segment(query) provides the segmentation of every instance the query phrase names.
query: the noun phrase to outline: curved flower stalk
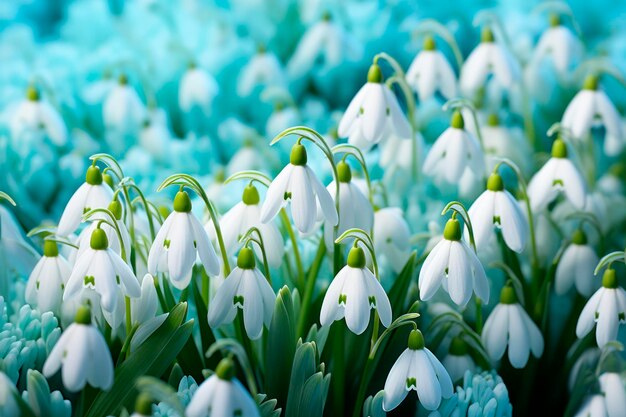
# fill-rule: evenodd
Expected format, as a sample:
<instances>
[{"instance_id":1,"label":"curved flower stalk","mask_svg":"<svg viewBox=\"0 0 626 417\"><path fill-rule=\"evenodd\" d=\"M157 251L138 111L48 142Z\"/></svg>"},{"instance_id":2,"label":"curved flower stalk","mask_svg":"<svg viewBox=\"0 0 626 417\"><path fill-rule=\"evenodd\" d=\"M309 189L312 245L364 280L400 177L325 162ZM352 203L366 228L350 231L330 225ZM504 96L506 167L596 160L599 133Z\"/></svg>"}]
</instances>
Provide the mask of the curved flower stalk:
<instances>
[{"instance_id":1,"label":"curved flower stalk","mask_svg":"<svg viewBox=\"0 0 626 417\"><path fill-rule=\"evenodd\" d=\"M60 308L63 296L63 290L72 272L72 268L64 257L59 252L57 243L51 240L44 240L43 255L29 276L25 295L26 301L30 304L36 307L42 312L52 311L56 316L60 316Z\"/></svg>"},{"instance_id":2,"label":"curved flower stalk","mask_svg":"<svg viewBox=\"0 0 626 417\"><path fill-rule=\"evenodd\" d=\"M43 369L43 374L48 378L52 377L60 368L64 386L70 391L75 392L84 388L87 383L94 387L109 391L113 383L114 369L110 352L104 338L97 328L91 324L91 313L89 307L81 307L76 315L75 322L66 329L46 360Z\"/></svg>"},{"instance_id":3,"label":"curved flower stalk","mask_svg":"<svg viewBox=\"0 0 626 417\"><path fill-rule=\"evenodd\" d=\"M254 340L262 336L263 324L269 329L272 319L276 295L266 279L256 267L256 263L252 249L244 247L240 250L237 260L237 265L221 284L209 306L208 317L208 323L212 328L216 328L235 319L238 309L243 310L244 325L249 338Z\"/></svg>"},{"instance_id":4,"label":"curved flower stalk","mask_svg":"<svg viewBox=\"0 0 626 417\"><path fill-rule=\"evenodd\" d=\"M394 133L400 137L411 137L411 125L402 111L394 94L384 82L382 72L377 63L378 58L376 57L368 72L367 82L357 93L348 106L339 124L338 133L340 137L348 137L348 143L367 151L374 145L386 139L390 134Z\"/></svg>"},{"instance_id":5,"label":"curved flower stalk","mask_svg":"<svg viewBox=\"0 0 626 417\"><path fill-rule=\"evenodd\" d=\"M618 111L605 92L599 89L599 77L593 73L585 79L582 90L573 98L566 108L561 122L562 126L570 131L574 140L581 141L585 140L590 134L592 127L599 125L605 127L604 152L610 156L616 156L622 149L626 141L623 124Z\"/></svg>"},{"instance_id":6,"label":"curved flower stalk","mask_svg":"<svg viewBox=\"0 0 626 417\"><path fill-rule=\"evenodd\" d=\"M207 379L198 387L185 411L185 415L189 417L228 417L237 415L243 417L260 417L259 409L250 395L235 377L235 365L231 359L225 358L218 365L214 374Z\"/></svg>"},{"instance_id":7,"label":"curved flower stalk","mask_svg":"<svg viewBox=\"0 0 626 417\"><path fill-rule=\"evenodd\" d=\"M417 94L420 101L425 101L431 98L438 92L447 100L451 99L457 96L457 82L455 72L443 53L438 50L433 36L426 36L423 43L423 48L414 59L408 69L406 75L406 81Z\"/></svg>"},{"instance_id":8,"label":"curved flower stalk","mask_svg":"<svg viewBox=\"0 0 626 417\"><path fill-rule=\"evenodd\" d=\"M574 232L570 243L565 249L562 254L555 273L555 292L558 294L565 294L574 284L579 294L585 297L589 297L593 291L594 268L598 264L599 260L592 246L588 244L586 235L583 230L579 228Z\"/></svg>"},{"instance_id":9,"label":"curved flower stalk","mask_svg":"<svg viewBox=\"0 0 626 417\"><path fill-rule=\"evenodd\" d=\"M424 337L419 330L412 330L408 339L408 347L398 358L391 369L385 383L384 392L383 409L388 412L396 408L406 397L411 390L415 390L418 396L419 402L428 410L436 410L441 403L442 398L446 399L453 395L453 384L445 368L430 350L425 347Z\"/></svg>"},{"instance_id":10,"label":"curved flower stalk","mask_svg":"<svg viewBox=\"0 0 626 417\"><path fill-rule=\"evenodd\" d=\"M618 330L620 325L626 321L626 291L619 286L615 270L609 267L605 271L602 280L602 285L587 302L580 314L576 328L576 334L579 339L588 334L597 324L596 331L596 342L601 349L608 343L617 339Z\"/></svg>"},{"instance_id":11,"label":"curved flower stalk","mask_svg":"<svg viewBox=\"0 0 626 417\"><path fill-rule=\"evenodd\" d=\"M514 368L523 368L527 363L531 352L537 358L542 355L544 348L543 336L537 326L519 303L515 290L512 286L506 285L502 290L500 296L500 302L494 309L486 321L482 334L482 341L492 360L497 361L501 359L508 345L508 357L511 364Z\"/></svg>"}]
</instances>

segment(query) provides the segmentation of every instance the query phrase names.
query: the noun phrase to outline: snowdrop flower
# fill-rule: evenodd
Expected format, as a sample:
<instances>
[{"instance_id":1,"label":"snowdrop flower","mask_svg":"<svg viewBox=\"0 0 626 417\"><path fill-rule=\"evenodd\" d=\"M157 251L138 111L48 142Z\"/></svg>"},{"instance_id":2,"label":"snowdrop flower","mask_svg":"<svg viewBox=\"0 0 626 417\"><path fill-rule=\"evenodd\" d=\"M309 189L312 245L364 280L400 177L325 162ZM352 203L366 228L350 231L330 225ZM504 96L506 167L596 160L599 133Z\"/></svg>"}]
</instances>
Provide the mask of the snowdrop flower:
<instances>
[{"instance_id":1,"label":"snowdrop flower","mask_svg":"<svg viewBox=\"0 0 626 417\"><path fill-rule=\"evenodd\" d=\"M158 306L158 302L156 290L154 282L155 278L150 274L148 273L143 276L141 283L141 295L137 298L131 298L131 316L134 323L142 324L155 317Z\"/></svg>"},{"instance_id":2,"label":"snowdrop flower","mask_svg":"<svg viewBox=\"0 0 626 417\"><path fill-rule=\"evenodd\" d=\"M358 228L369 232L372 228L374 215L371 203L355 183L351 181L352 177L350 166L345 161L341 161L337 164L337 168L339 183L339 212L342 213L338 223L337 236L352 228ZM324 235L326 247L331 253L334 249L333 225L326 219L324 230ZM333 180L327 187L328 192L334 199L336 195L336 184Z\"/></svg>"},{"instance_id":3,"label":"snowdrop flower","mask_svg":"<svg viewBox=\"0 0 626 417\"><path fill-rule=\"evenodd\" d=\"M291 200L291 212L295 226L301 233L308 233L312 231L318 216L316 199L319 203L324 219L334 226L338 224L338 214L333 199L321 183L313 171L307 164L307 153L304 145L298 143L291 148L290 163L282 170L269 187L262 207L260 220L263 224L271 221L286 204L288 199Z\"/></svg>"},{"instance_id":4,"label":"snowdrop flower","mask_svg":"<svg viewBox=\"0 0 626 417\"><path fill-rule=\"evenodd\" d=\"M102 309L110 313L114 312L118 302L118 297L125 296L132 298L141 296L141 290L139 284L130 267L124 262L120 256L109 247L107 235L101 228L97 227L93 232L90 239L90 247L77 259L67 283L63 297L64 302L74 297L80 295L83 288L92 289L100 295L100 301Z\"/></svg>"},{"instance_id":5,"label":"snowdrop flower","mask_svg":"<svg viewBox=\"0 0 626 417\"><path fill-rule=\"evenodd\" d=\"M42 312L52 311L55 315L59 316L60 307L62 302L64 286L71 274L71 267L65 258L59 254L57 243L51 240L44 240L43 255L40 259L30 275L27 282L25 297L27 302L33 306L35 306Z\"/></svg>"},{"instance_id":6,"label":"snowdrop flower","mask_svg":"<svg viewBox=\"0 0 626 417\"><path fill-rule=\"evenodd\" d=\"M150 249L148 257L148 272L154 276L159 272L169 273L170 280L175 287L182 290L188 286L191 279L193 267L198 255L207 273L211 275L219 275L220 267L218 258L205 230L192 212L192 204L187 192L181 189L174 198L173 209L162 225Z\"/></svg>"},{"instance_id":7,"label":"snowdrop flower","mask_svg":"<svg viewBox=\"0 0 626 417\"><path fill-rule=\"evenodd\" d=\"M418 283L420 292L420 298L425 301L433 297L443 282L444 288L449 293L452 300L459 306L465 306L471 297L473 291L484 303L488 303L489 297L489 284L482 265L476 255L462 239L461 225L456 218L452 218L447 221L444 229L443 238L428 255L420 271Z\"/></svg>"},{"instance_id":8,"label":"snowdrop flower","mask_svg":"<svg viewBox=\"0 0 626 417\"><path fill-rule=\"evenodd\" d=\"M604 397L600 394L596 394L587 398L583 403L578 412L573 417L612 417L608 413Z\"/></svg>"},{"instance_id":9,"label":"snowdrop flower","mask_svg":"<svg viewBox=\"0 0 626 417\"><path fill-rule=\"evenodd\" d=\"M323 301L320 314L320 322L322 326L326 326L345 317L347 327L354 333L360 336L366 329L370 320L370 310L376 308L383 326L387 327L391 324L392 318L391 306L386 293L380 283L374 275L366 266L366 257L362 247L352 247L348 255L347 264L337 274L328 288Z\"/></svg>"},{"instance_id":10,"label":"snowdrop flower","mask_svg":"<svg viewBox=\"0 0 626 417\"><path fill-rule=\"evenodd\" d=\"M515 82L519 80L521 72L519 65L515 60L511 53L502 46L494 41L494 34L490 28L484 28L481 35L481 42L470 54L464 64L460 76L460 88L464 95L469 96L474 96L479 89L483 88L488 79L489 75L493 75L495 80L500 85L506 89L510 89Z\"/></svg>"},{"instance_id":11,"label":"snowdrop flower","mask_svg":"<svg viewBox=\"0 0 626 417\"><path fill-rule=\"evenodd\" d=\"M273 290L263 275L256 267L254 252L249 247L244 247L240 250L237 260L237 265L219 287L209 307L208 316L208 322L212 329L233 321L239 307L243 312L244 325L249 338L255 340L262 336L263 324L269 329L272 318L276 296Z\"/></svg>"},{"instance_id":12,"label":"snowdrop flower","mask_svg":"<svg viewBox=\"0 0 626 417\"><path fill-rule=\"evenodd\" d=\"M615 372L606 372L601 374L599 378L600 389L603 394L607 412L607 417L618 417L623 415L626 410L626 391L620 374Z\"/></svg>"},{"instance_id":13,"label":"snowdrop flower","mask_svg":"<svg viewBox=\"0 0 626 417\"><path fill-rule=\"evenodd\" d=\"M528 240L529 228L526 218L515 199L504 187L502 178L499 174L494 172L488 177L487 188L474 202L468 211L472 226L476 245L479 249L489 244L493 238L495 227L500 229L505 243L512 250L519 253L523 250ZM466 238L470 235L466 226Z\"/></svg>"},{"instance_id":14,"label":"snowdrop flower","mask_svg":"<svg viewBox=\"0 0 626 417\"><path fill-rule=\"evenodd\" d=\"M76 230L81 222L83 214L92 209L99 208L107 208L112 199L113 195L112 189L106 184L103 184L103 177L99 167L92 165L87 169L85 181L76 191L71 197L64 210L59 221L57 232L58 236L67 236Z\"/></svg>"},{"instance_id":15,"label":"snowdrop flower","mask_svg":"<svg viewBox=\"0 0 626 417\"><path fill-rule=\"evenodd\" d=\"M97 328L91 324L91 313L89 307L83 306L77 312L75 322L64 331L45 362L43 368L43 374L49 379L61 368L63 385L71 392L76 392L84 388L87 382L93 387L108 391L113 383L114 370L111 355L105 340Z\"/></svg>"},{"instance_id":16,"label":"snowdrop flower","mask_svg":"<svg viewBox=\"0 0 626 417\"><path fill-rule=\"evenodd\" d=\"M442 362L443 365L447 371L452 381L460 381L464 376L466 371L475 372L476 366L472 358L469 353L467 343L461 336L457 336L452 339L450 345L448 355L445 356Z\"/></svg>"},{"instance_id":17,"label":"snowdrop flower","mask_svg":"<svg viewBox=\"0 0 626 417\"><path fill-rule=\"evenodd\" d=\"M587 237L582 229L577 229L574 233L570 245L565 249L557 266L555 277L555 292L560 295L564 294L575 284L577 291L583 296L588 297L592 294L593 286L594 270L599 261L598 257L593 249L587 242Z\"/></svg>"},{"instance_id":18,"label":"snowdrop flower","mask_svg":"<svg viewBox=\"0 0 626 417\"><path fill-rule=\"evenodd\" d=\"M385 259L397 274L401 271L410 257L410 229L408 223L404 218L402 209L395 207L387 207L375 211L374 216L373 238L375 251L378 257Z\"/></svg>"},{"instance_id":19,"label":"snowdrop flower","mask_svg":"<svg viewBox=\"0 0 626 417\"><path fill-rule=\"evenodd\" d=\"M228 255L232 256L236 250L240 238L247 233L250 228L255 227L259 230L265 247L268 263L273 267L280 267L284 254L284 245L281 233L275 222L261 223L260 218L261 208L259 204L260 198L257 188L254 185L250 184L243 189L242 201L238 203L221 217L220 226L225 248ZM205 229L211 238L215 238L215 229L212 222L208 222L205 226ZM254 247L257 257L261 259L262 253L259 247L255 245Z\"/></svg>"},{"instance_id":20,"label":"snowdrop flower","mask_svg":"<svg viewBox=\"0 0 626 417\"><path fill-rule=\"evenodd\" d=\"M442 398L450 398L453 394L453 384L445 368L430 350L425 347L424 339L422 333L417 329L411 331L408 340L408 348L401 354L392 367L386 380L384 390L383 409L388 412L396 408L406 397L410 390L415 390L421 404L428 410L436 410L440 405Z\"/></svg>"},{"instance_id":21,"label":"snowdrop flower","mask_svg":"<svg viewBox=\"0 0 626 417\"><path fill-rule=\"evenodd\" d=\"M392 134L402 137L411 137L411 125L402 110L395 96L388 86L383 81L383 76L380 67L375 63L370 66L366 84L359 90L350 103L340 121L337 134L341 137L348 137L348 142L366 151Z\"/></svg>"},{"instance_id":22,"label":"snowdrop flower","mask_svg":"<svg viewBox=\"0 0 626 417\"><path fill-rule=\"evenodd\" d=\"M524 368L531 353L538 358L543 354L544 342L542 334L537 326L519 303L513 287L508 285L502 288L500 296L500 303L495 307L485 323L481 337L484 345L491 359L497 361L502 358L508 344L508 357L511 364L514 368Z\"/></svg>"},{"instance_id":23,"label":"snowdrop flower","mask_svg":"<svg viewBox=\"0 0 626 417\"><path fill-rule=\"evenodd\" d=\"M67 142L67 129L61 115L47 101L42 101L38 89L33 86L29 86L26 95L26 100L22 101L16 108L9 123L11 134L17 148L21 148L20 142L29 137L26 135L44 133L55 146L64 146ZM31 140L25 142L32 144Z\"/></svg>"},{"instance_id":24,"label":"snowdrop flower","mask_svg":"<svg viewBox=\"0 0 626 417\"><path fill-rule=\"evenodd\" d=\"M128 134L136 132L142 124L146 116L146 109L138 95L132 87L128 85L128 80L125 75L121 75L118 80L118 84L111 89L103 105L103 117L104 123L107 128L123 134Z\"/></svg>"},{"instance_id":25,"label":"snowdrop flower","mask_svg":"<svg viewBox=\"0 0 626 417\"><path fill-rule=\"evenodd\" d=\"M257 86L286 88L287 82L286 76L281 64L275 55L270 52L266 52L264 48L260 47L257 54L251 58L247 65L242 68L237 85L237 94L242 97L247 97L254 91Z\"/></svg>"},{"instance_id":26,"label":"snowdrop flower","mask_svg":"<svg viewBox=\"0 0 626 417\"><path fill-rule=\"evenodd\" d=\"M0 371L0 412L5 416L11 417L15 416L16 417L21 415L21 411L16 399L19 394L14 383L4 372Z\"/></svg>"},{"instance_id":27,"label":"snowdrop flower","mask_svg":"<svg viewBox=\"0 0 626 417\"><path fill-rule=\"evenodd\" d=\"M570 130L574 139L581 140L585 139L589 134L594 125L599 125L604 126L606 133L604 144L604 151L607 155L612 156L618 155L624 145L624 130L619 113L605 92L598 88L598 76L594 75L589 75L584 82L583 88L572 100L567 107L565 111L561 122L562 126Z\"/></svg>"},{"instance_id":28,"label":"snowdrop flower","mask_svg":"<svg viewBox=\"0 0 626 417\"><path fill-rule=\"evenodd\" d=\"M217 366L215 373L208 378L198 387L185 411L185 416L190 417L230 417L234 416L247 417L260 417L259 409L251 396L235 377L235 370L233 361L228 358L223 358Z\"/></svg>"},{"instance_id":29,"label":"snowdrop flower","mask_svg":"<svg viewBox=\"0 0 626 417\"><path fill-rule=\"evenodd\" d=\"M488 170L492 169L502 158L507 158L514 162L524 174L529 174L533 163L532 159L533 153L530 148L529 143L522 129L518 126L509 126L501 124L497 114L492 113L487 116L486 124L480 126L483 142L482 142L485 155L485 165Z\"/></svg>"},{"instance_id":30,"label":"snowdrop flower","mask_svg":"<svg viewBox=\"0 0 626 417\"><path fill-rule=\"evenodd\" d=\"M555 70L562 78L566 77L573 64L577 62L582 58L583 50L582 43L572 31L562 24L558 15L552 15L550 18L550 28L545 31L541 36L536 47L534 48L533 55L528 65L532 70L539 66L544 59L550 58Z\"/></svg>"},{"instance_id":31,"label":"snowdrop flower","mask_svg":"<svg viewBox=\"0 0 626 417\"><path fill-rule=\"evenodd\" d=\"M459 111L455 111L452 116L450 127L440 135L432 146L424 162L423 171L426 175L433 176L437 179L442 179L452 184L457 184L465 170L468 169L476 176L481 177L484 175L484 157L479 143L475 137L464 128L464 121L463 117Z\"/></svg>"},{"instance_id":32,"label":"snowdrop flower","mask_svg":"<svg viewBox=\"0 0 626 417\"><path fill-rule=\"evenodd\" d=\"M608 342L616 340L620 324L626 322L626 292L623 288L619 287L617 277L614 269L606 269L602 279L602 287L595 292L593 296L589 299L581 312L577 323L576 332L577 337L581 338L588 334L597 323L596 334L596 340L599 348L603 348Z\"/></svg>"},{"instance_id":33,"label":"snowdrop flower","mask_svg":"<svg viewBox=\"0 0 626 417\"><path fill-rule=\"evenodd\" d=\"M415 58L412 62L406 74L406 79L408 83L416 92L420 101L425 101L431 98L438 92L447 100L451 99L457 96L457 84L455 72L443 53L436 49L436 45L432 36L427 36L424 41L423 49Z\"/></svg>"},{"instance_id":34,"label":"snowdrop flower","mask_svg":"<svg viewBox=\"0 0 626 417\"><path fill-rule=\"evenodd\" d=\"M527 190L533 212L544 210L562 191L566 197L577 209L581 210L584 208L586 196L586 184L583 177L572 161L567 158L568 153L566 145L561 139L556 139L552 148L552 156L544 165L533 177L530 182Z\"/></svg>"},{"instance_id":35,"label":"snowdrop flower","mask_svg":"<svg viewBox=\"0 0 626 417\"><path fill-rule=\"evenodd\" d=\"M195 107L200 108L206 116L211 113L211 104L219 91L219 87L216 81L207 71L192 64L183 76L180 82L178 98L180 109L185 112L189 112Z\"/></svg>"}]
</instances>

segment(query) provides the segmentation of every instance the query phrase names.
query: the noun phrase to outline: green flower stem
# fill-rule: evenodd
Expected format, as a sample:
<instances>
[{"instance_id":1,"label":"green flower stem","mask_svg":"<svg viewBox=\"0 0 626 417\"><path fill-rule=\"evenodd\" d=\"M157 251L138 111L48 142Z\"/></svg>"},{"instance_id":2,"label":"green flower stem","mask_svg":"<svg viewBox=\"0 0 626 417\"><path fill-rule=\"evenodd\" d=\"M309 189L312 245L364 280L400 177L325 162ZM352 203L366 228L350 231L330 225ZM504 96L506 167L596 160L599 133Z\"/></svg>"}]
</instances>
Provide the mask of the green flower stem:
<instances>
[{"instance_id":1,"label":"green flower stem","mask_svg":"<svg viewBox=\"0 0 626 417\"><path fill-rule=\"evenodd\" d=\"M333 364L331 384L333 391L333 404L334 406L333 415L338 416L343 416L345 412L344 396L345 386L345 335L343 321L339 321L334 323L335 336L333 346Z\"/></svg>"},{"instance_id":2,"label":"green flower stem","mask_svg":"<svg viewBox=\"0 0 626 417\"><path fill-rule=\"evenodd\" d=\"M326 254L326 247L323 237L320 241L316 255L310 268L306 282L306 286L303 295L300 314L298 320L296 330L296 337L304 337L306 334L310 310L308 307L310 306L314 291L316 279Z\"/></svg>"},{"instance_id":3,"label":"green flower stem","mask_svg":"<svg viewBox=\"0 0 626 417\"><path fill-rule=\"evenodd\" d=\"M297 271L296 285L299 291L303 291L305 284L305 275L303 266L302 262L295 233L292 227L285 209L282 208L279 214L281 221L288 234L290 240L292 244L293 256Z\"/></svg>"},{"instance_id":4,"label":"green flower stem","mask_svg":"<svg viewBox=\"0 0 626 417\"><path fill-rule=\"evenodd\" d=\"M128 186L136 191L144 207L148 221L151 238L154 241L156 234L154 224L153 216L150 209L148 202L143 193L137 185L132 181Z\"/></svg>"},{"instance_id":5,"label":"green flower stem","mask_svg":"<svg viewBox=\"0 0 626 417\"><path fill-rule=\"evenodd\" d=\"M132 327L131 306L130 298L127 296L125 296L125 308L126 328L126 332L127 336L126 339L128 340L132 337L132 333L131 331Z\"/></svg>"},{"instance_id":6,"label":"green flower stem","mask_svg":"<svg viewBox=\"0 0 626 417\"><path fill-rule=\"evenodd\" d=\"M446 214L449 210L453 210L452 218L456 218L457 213L462 217L464 222L468 229L470 245L476 254L476 248L474 236L473 229L469 215L463 204L457 201L450 201L444 208L441 213L442 216Z\"/></svg>"}]
</instances>

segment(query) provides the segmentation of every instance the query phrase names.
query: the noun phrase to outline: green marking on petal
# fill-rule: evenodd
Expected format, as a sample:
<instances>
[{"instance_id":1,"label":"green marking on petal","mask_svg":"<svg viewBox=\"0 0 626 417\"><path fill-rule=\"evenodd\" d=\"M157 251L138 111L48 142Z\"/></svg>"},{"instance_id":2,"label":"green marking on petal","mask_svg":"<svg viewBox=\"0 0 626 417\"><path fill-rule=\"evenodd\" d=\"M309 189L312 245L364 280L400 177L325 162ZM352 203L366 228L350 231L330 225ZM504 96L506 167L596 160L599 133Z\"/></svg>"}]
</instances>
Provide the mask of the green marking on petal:
<instances>
[{"instance_id":1,"label":"green marking on petal","mask_svg":"<svg viewBox=\"0 0 626 417\"><path fill-rule=\"evenodd\" d=\"M501 225L501 217L499 216L495 216L494 214L493 219L493 223L496 224Z\"/></svg>"},{"instance_id":2,"label":"green marking on petal","mask_svg":"<svg viewBox=\"0 0 626 417\"><path fill-rule=\"evenodd\" d=\"M406 388L409 389L412 387L416 387L416 378L410 377L406 379Z\"/></svg>"},{"instance_id":3,"label":"green marking on petal","mask_svg":"<svg viewBox=\"0 0 626 417\"><path fill-rule=\"evenodd\" d=\"M347 301L347 295L345 294L340 294L338 300L338 304L343 304L345 305Z\"/></svg>"},{"instance_id":4,"label":"green marking on petal","mask_svg":"<svg viewBox=\"0 0 626 417\"><path fill-rule=\"evenodd\" d=\"M371 306L375 307L376 305L376 300L374 296L369 296L368 299L370 306Z\"/></svg>"},{"instance_id":5,"label":"green marking on petal","mask_svg":"<svg viewBox=\"0 0 626 417\"><path fill-rule=\"evenodd\" d=\"M165 247L168 249L170 248L170 243L172 242L168 239L165 239L163 245Z\"/></svg>"},{"instance_id":6,"label":"green marking on petal","mask_svg":"<svg viewBox=\"0 0 626 417\"><path fill-rule=\"evenodd\" d=\"M95 277L93 276L85 276L84 279L84 284L85 286L90 285L95 286Z\"/></svg>"},{"instance_id":7,"label":"green marking on petal","mask_svg":"<svg viewBox=\"0 0 626 417\"><path fill-rule=\"evenodd\" d=\"M244 297L242 296L235 295L233 298L233 304L235 305L239 305L243 307L244 303Z\"/></svg>"}]
</instances>

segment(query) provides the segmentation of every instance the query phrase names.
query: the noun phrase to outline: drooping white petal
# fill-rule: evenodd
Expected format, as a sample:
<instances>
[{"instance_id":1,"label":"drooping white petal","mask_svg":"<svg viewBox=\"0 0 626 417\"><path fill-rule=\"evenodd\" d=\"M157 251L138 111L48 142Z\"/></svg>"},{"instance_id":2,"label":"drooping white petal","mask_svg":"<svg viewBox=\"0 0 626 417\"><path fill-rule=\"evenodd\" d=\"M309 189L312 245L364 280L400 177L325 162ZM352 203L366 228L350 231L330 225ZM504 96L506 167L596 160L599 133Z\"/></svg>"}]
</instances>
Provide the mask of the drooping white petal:
<instances>
[{"instance_id":1,"label":"drooping white petal","mask_svg":"<svg viewBox=\"0 0 626 417\"><path fill-rule=\"evenodd\" d=\"M529 233L526 219L521 211L520 207L512 196L508 191L504 191L496 193L496 210L495 215L500 217L502 235L505 242L510 249L520 254L526 245Z\"/></svg>"},{"instance_id":2,"label":"drooping white petal","mask_svg":"<svg viewBox=\"0 0 626 417\"><path fill-rule=\"evenodd\" d=\"M441 402L442 393L440 381L438 379L433 366L426 352L426 349L421 349L413 352L413 357L411 365L411 374L416 380L416 389L420 403L428 410L436 410L439 406ZM449 379L446 383L446 392L448 389L448 381L451 385Z\"/></svg>"},{"instance_id":3,"label":"drooping white petal","mask_svg":"<svg viewBox=\"0 0 626 417\"><path fill-rule=\"evenodd\" d=\"M349 279L350 266L344 266L337 274L330 284L327 290L322 303L320 314L320 322L321 326L328 326L337 318L337 310L345 308L339 305L339 298L341 294L345 294L344 287L346 279Z\"/></svg>"},{"instance_id":4,"label":"drooping white petal","mask_svg":"<svg viewBox=\"0 0 626 417\"><path fill-rule=\"evenodd\" d=\"M619 324L619 317L616 290L614 289L606 289L605 294L602 298L601 302L598 306L597 312L598 314L596 332L596 340L600 348L604 347L609 342L617 339Z\"/></svg>"},{"instance_id":5,"label":"drooping white petal","mask_svg":"<svg viewBox=\"0 0 626 417\"><path fill-rule=\"evenodd\" d=\"M255 277L254 270L248 269L244 269L242 273L240 289L244 299L243 308L244 326L249 338L255 340L262 336L264 314L263 301L259 292L259 287Z\"/></svg>"},{"instance_id":6,"label":"drooping white petal","mask_svg":"<svg viewBox=\"0 0 626 417\"><path fill-rule=\"evenodd\" d=\"M604 287L602 287L588 300L580 314L576 328L576 334L579 339L589 333L595 324L595 316L599 306L603 301L604 295L606 291Z\"/></svg>"},{"instance_id":7,"label":"drooping white petal","mask_svg":"<svg viewBox=\"0 0 626 417\"><path fill-rule=\"evenodd\" d=\"M193 235L193 238L196 244L196 249L202 263L207 273L214 276L219 274L220 270L220 264L216 253L210 241L206 232L196 217L190 213L188 217Z\"/></svg>"},{"instance_id":8,"label":"drooping white petal","mask_svg":"<svg viewBox=\"0 0 626 417\"><path fill-rule=\"evenodd\" d=\"M260 220L262 223L266 223L273 219L280 210L286 205L285 194L289 185L291 176L295 166L288 163L270 185L267 191L265 199L262 206Z\"/></svg>"},{"instance_id":9,"label":"drooping white petal","mask_svg":"<svg viewBox=\"0 0 626 417\"><path fill-rule=\"evenodd\" d=\"M496 361L503 357L507 345L508 333L509 310L508 306L502 304L498 304L486 320L482 335L481 335L483 343L491 359Z\"/></svg>"},{"instance_id":10,"label":"drooping white petal","mask_svg":"<svg viewBox=\"0 0 626 417\"><path fill-rule=\"evenodd\" d=\"M387 295L381 284L376 278L372 272L366 268L362 270L364 275L364 283L366 283L368 295L374 297L377 311L382 324L388 328L392 321L392 309Z\"/></svg>"},{"instance_id":11,"label":"drooping white petal","mask_svg":"<svg viewBox=\"0 0 626 417\"><path fill-rule=\"evenodd\" d=\"M310 167L306 166L305 168L309 179L325 218L333 226L337 225L339 221L337 210L333 198L325 187L324 187Z\"/></svg>"},{"instance_id":12,"label":"drooping white petal","mask_svg":"<svg viewBox=\"0 0 626 417\"><path fill-rule=\"evenodd\" d=\"M448 289L450 296L455 303L460 306L465 306L471 297L472 293L472 273L470 261L467 256L465 249L460 242L451 242L450 247L450 252L449 256L447 277Z\"/></svg>"},{"instance_id":13,"label":"drooping white petal","mask_svg":"<svg viewBox=\"0 0 626 417\"><path fill-rule=\"evenodd\" d=\"M530 352L530 348L529 333L520 310L522 307L518 304L514 304L509 307L508 324L508 328L509 332L508 337L508 355L511 365L516 368L523 368L526 364L528 360Z\"/></svg>"},{"instance_id":14,"label":"drooping white petal","mask_svg":"<svg viewBox=\"0 0 626 417\"><path fill-rule=\"evenodd\" d=\"M352 332L358 335L362 334L366 329L370 320L370 308L364 274L361 269L351 268L347 273L346 281L344 287L346 295L345 318L347 326Z\"/></svg>"},{"instance_id":15,"label":"drooping white petal","mask_svg":"<svg viewBox=\"0 0 626 417\"><path fill-rule=\"evenodd\" d=\"M387 377L384 387L383 409L386 411L390 411L396 408L406 397L409 391L407 384L407 377L411 367L411 363L414 356L413 351L409 349L405 349L403 353L398 358L392 367Z\"/></svg>"},{"instance_id":16,"label":"drooping white petal","mask_svg":"<svg viewBox=\"0 0 626 417\"><path fill-rule=\"evenodd\" d=\"M420 291L420 298L425 301L433 297L440 286L444 276L444 272L448 265L449 258L452 242L442 239L433 249L427 257L420 271L418 282Z\"/></svg>"},{"instance_id":17,"label":"drooping white petal","mask_svg":"<svg viewBox=\"0 0 626 417\"><path fill-rule=\"evenodd\" d=\"M236 295L238 295L238 289L241 282L243 270L237 267L232 270L231 274L227 277L217 290L215 295L209 304L208 317L208 322L211 328L216 328L224 324L227 317L232 314L232 310L236 310L233 300Z\"/></svg>"},{"instance_id":18,"label":"drooping white petal","mask_svg":"<svg viewBox=\"0 0 626 417\"><path fill-rule=\"evenodd\" d=\"M317 215L316 212L317 208L313 188L305 167L297 166L293 170L289 184L289 189L291 193L291 211L294 224L299 231L303 233L309 233L314 227Z\"/></svg>"},{"instance_id":19,"label":"drooping white petal","mask_svg":"<svg viewBox=\"0 0 626 417\"><path fill-rule=\"evenodd\" d=\"M622 415L626 409L626 391L623 382L619 373L613 372L606 372L599 376L600 389L604 393L608 417L618 417Z\"/></svg>"}]
</instances>

